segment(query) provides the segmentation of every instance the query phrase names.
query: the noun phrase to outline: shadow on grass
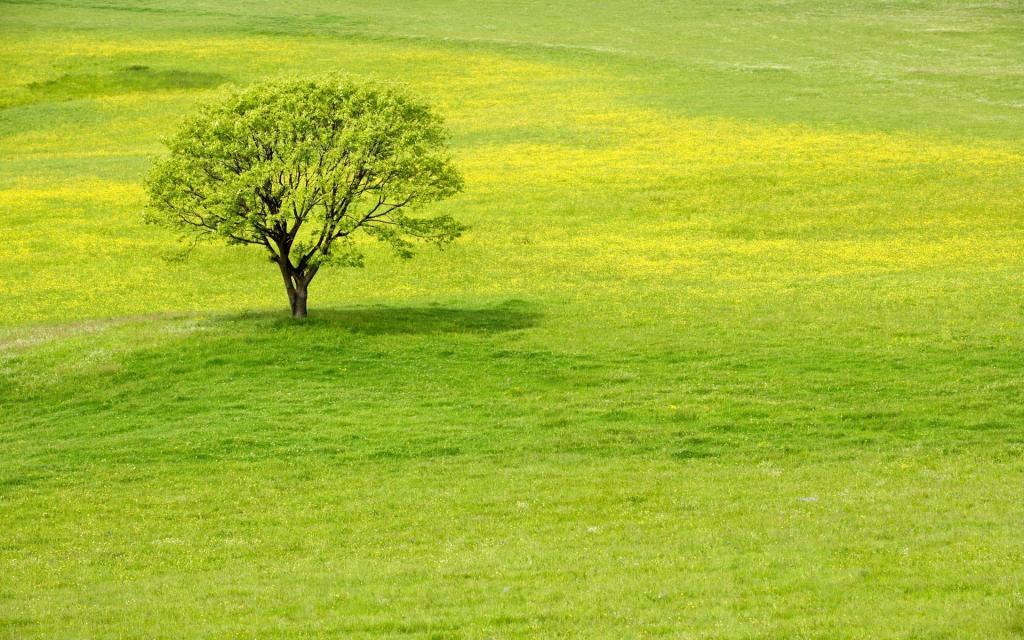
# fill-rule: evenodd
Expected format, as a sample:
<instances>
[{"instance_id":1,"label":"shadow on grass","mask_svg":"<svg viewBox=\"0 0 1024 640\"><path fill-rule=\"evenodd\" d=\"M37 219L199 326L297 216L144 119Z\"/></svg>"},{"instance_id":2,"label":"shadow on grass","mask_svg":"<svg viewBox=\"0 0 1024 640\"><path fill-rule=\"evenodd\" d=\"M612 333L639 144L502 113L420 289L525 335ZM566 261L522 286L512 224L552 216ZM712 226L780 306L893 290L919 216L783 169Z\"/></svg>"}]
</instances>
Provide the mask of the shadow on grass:
<instances>
[{"instance_id":1,"label":"shadow on grass","mask_svg":"<svg viewBox=\"0 0 1024 640\"><path fill-rule=\"evenodd\" d=\"M378 306L337 309L310 309L308 318L297 320L289 318L286 311L249 313L223 318L230 322L264 321L280 328L289 327L334 328L367 335L456 333L496 333L529 328L538 324L543 315L532 305L521 300L511 300L489 308L458 308L430 305L418 307L406 307Z\"/></svg>"},{"instance_id":2,"label":"shadow on grass","mask_svg":"<svg viewBox=\"0 0 1024 640\"><path fill-rule=\"evenodd\" d=\"M80 74L66 74L54 79L27 84L32 97L29 102L52 100L68 100L89 97L161 90L207 89L219 86L229 81L227 77L217 73L201 72L178 69L153 69L144 65L133 65L104 73Z\"/></svg>"}]
</instances>

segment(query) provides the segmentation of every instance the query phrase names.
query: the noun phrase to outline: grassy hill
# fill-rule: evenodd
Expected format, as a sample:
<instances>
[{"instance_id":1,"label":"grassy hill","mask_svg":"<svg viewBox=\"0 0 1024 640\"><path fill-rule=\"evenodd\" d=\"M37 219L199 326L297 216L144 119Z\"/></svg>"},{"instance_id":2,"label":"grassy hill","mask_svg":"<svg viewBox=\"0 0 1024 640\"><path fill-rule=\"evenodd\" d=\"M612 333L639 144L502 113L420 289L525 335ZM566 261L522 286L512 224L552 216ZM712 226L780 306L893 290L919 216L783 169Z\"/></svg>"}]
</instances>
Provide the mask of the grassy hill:
<instances>
[{"instance_id":1,"label":"grassy hill","mask_svg":"<svg viewBox=\"0 0 1024 640\"><path fill-rule=\"evenodd\" d=\"M211 2L0 2L0 557L0 638L333 637L1014 638L1024 634L1024 24L1016 2L872 1L535 2ZM309 321L289 320L280 277L256 251L201 245L184 264L161 259L177 247L174 235L142 224L142 176L183 114L232 85L325 69L405 82L445 113L468 188L441 208L473 227L454 248L403 263L371 250L366 269L324 271L311 286Z\"/></svg>"}]
</instances>

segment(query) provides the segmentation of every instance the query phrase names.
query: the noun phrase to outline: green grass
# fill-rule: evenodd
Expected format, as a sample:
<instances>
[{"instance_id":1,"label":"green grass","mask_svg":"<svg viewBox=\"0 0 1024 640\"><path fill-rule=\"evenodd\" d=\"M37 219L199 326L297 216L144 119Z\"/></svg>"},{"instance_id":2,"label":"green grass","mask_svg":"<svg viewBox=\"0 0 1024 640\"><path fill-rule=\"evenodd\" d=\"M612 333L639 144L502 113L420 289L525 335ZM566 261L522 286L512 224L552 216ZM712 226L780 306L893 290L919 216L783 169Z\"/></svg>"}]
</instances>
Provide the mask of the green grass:
<instances>
[{"instance_id":1,"label":"green grass","mask_svg":"<svg viewBox=\"0 0 1024 640\"><path fill-rule=\"evenodd\" d=\"M108 73L71 75L67 74L51 80L30 83L27 87L29 92L25 102L54 102L62 100L72 100L96 96L129 94L135 92L174 89L197 89L215 87L224 83L227 79L215 73L191 72L176 70L154 70L144 65L131 65Z\"/></svg>"},{"instance_id":2,"label":"green grass","mask_svg":"<svg viewBox=\"0 0 1024 640\"><path fill-rule=\"evenodd\" d=\"M0 637L379 637L1012 638L1024 635L1024 101L1024 23L1014 2L908 2L488 3L411 1L380 3L125 2L5 3L0 8L0 508ZM443 206L473 228L454 248L403 263L371 250L366 270L323 272L312 285L308 322L290 322L278 276L258 254L220 246L202 246L182 265L160 259L177 248L172 234L141 224L142 175L181 115L230 84L327 69L404 81L443 109L467 183L466 193Z\"/></svg>"}]
</instances>

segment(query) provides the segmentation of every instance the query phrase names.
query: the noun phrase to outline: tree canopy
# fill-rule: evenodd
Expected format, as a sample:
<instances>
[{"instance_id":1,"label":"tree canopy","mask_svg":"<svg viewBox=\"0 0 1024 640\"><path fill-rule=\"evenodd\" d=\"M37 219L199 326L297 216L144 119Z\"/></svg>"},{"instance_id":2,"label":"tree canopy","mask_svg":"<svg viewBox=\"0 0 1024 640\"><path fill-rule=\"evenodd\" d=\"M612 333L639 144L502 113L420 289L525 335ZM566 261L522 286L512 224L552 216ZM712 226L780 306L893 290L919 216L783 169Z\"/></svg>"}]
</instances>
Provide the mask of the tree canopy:
<instances>
[{"instance_id":1,"label":"tree canopy","mask_svg":"<svg viewBox=\"0 0 1024 640\"><path fill-rule=\"evenodd\" d=\"M416 240L443 246L458 237L465 228L449 215L414 215L424 206L460 192L463 182L447 147L447 131L441 118L425 103L393 85L354 82L335 75L320 79L301 79L266 82L236 92L203 107L186 119L167 144L170 153L156 162L147 178L149 221L182 230L196 241L210 238L259 247L281 271L293 315L305 316L308 285L324 265L363 266L363 253L356 238L361 235L386 243L401 257L411 257Z\"/></svg>"}]
</instances>

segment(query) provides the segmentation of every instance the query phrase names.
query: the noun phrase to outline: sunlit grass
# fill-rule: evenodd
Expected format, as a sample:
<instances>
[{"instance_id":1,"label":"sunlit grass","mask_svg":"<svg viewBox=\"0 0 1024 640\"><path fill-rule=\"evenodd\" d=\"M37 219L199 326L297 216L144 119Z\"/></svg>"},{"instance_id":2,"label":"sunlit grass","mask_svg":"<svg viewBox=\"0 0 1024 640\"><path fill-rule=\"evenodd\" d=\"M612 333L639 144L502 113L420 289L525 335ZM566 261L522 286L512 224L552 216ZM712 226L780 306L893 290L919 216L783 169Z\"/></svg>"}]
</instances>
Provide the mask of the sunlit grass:
<instances>
[{"instance_id":1,"label":"sunlit grass","mask_svg":"<svg viewBox=\"0 0 1024 640\"><path fill-rule=\"evenodd\" d=\"M753 637L1016 637L1024 627L1020 536L1024 402L1024 159L1019 27L1007 5L800 3L553 5L391 3L354 6L308 3L301 16L277 3L5 5L0 83L0 618L1 637ZM201 244L184 263L163 260L180 248L173 234L141 224L143 174L182 115L235 83L327 69L405 82L444 113L468 188L445 208L471 227L454 247L403 262L371 250L366 270L324 271L311 286L309 322L290 322L278 276L257 251Z\"/></svg>"}]
</instances>

